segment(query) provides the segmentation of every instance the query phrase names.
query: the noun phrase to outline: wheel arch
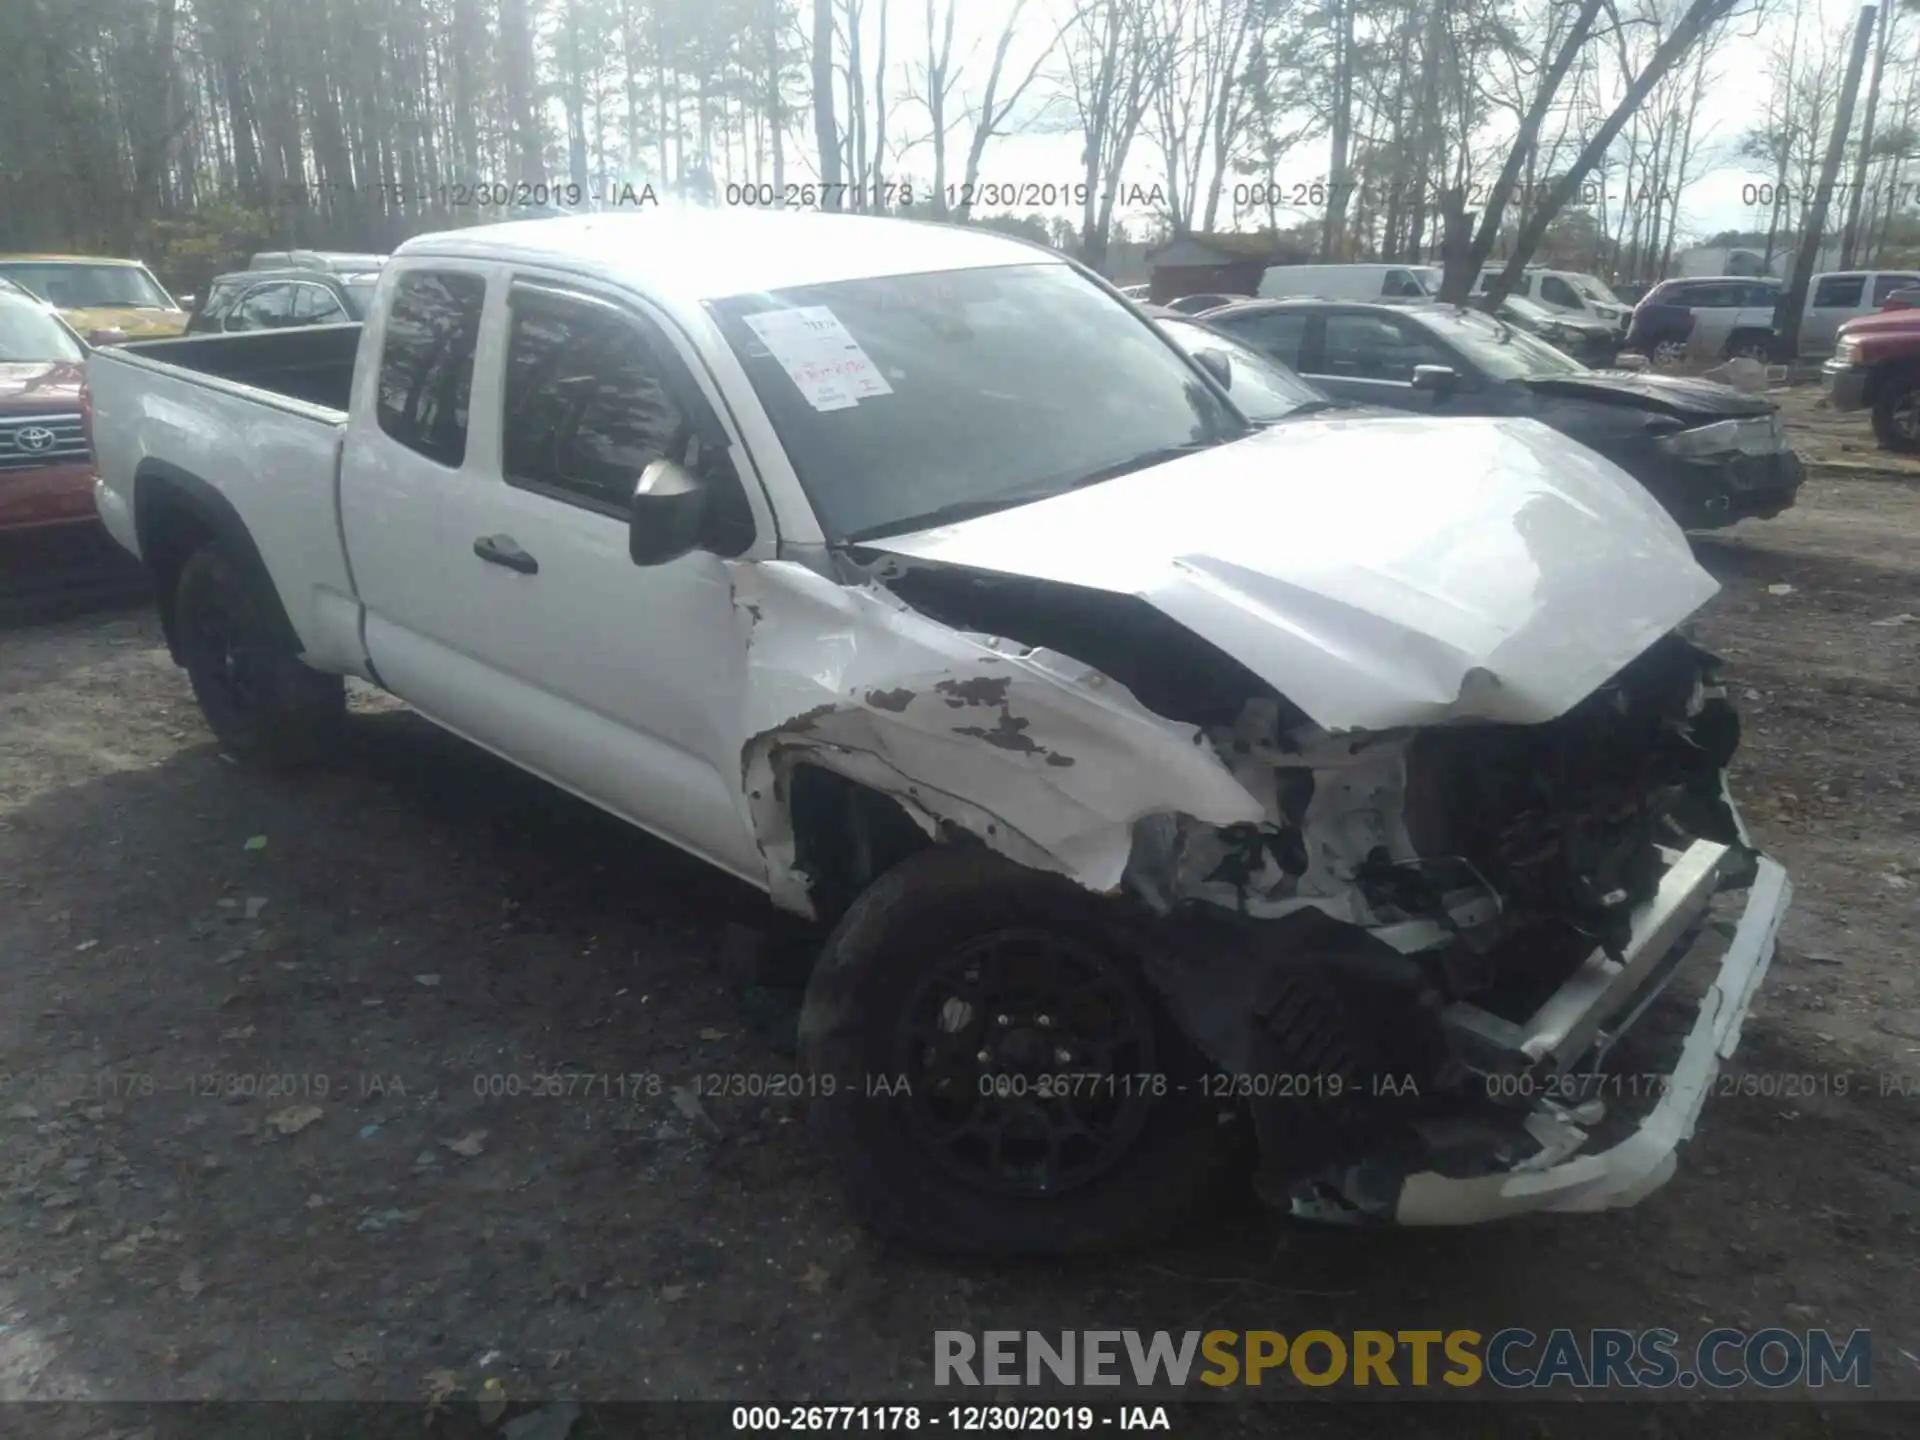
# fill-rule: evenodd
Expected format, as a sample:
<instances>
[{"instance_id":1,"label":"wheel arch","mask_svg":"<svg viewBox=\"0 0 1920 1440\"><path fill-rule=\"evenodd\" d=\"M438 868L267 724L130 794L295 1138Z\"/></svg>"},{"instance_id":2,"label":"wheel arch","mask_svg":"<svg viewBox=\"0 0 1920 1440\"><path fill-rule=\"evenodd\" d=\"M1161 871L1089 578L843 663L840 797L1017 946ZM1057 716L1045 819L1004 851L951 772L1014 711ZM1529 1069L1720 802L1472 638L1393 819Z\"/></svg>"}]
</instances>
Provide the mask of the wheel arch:
<instances>
[{"instance_id":1,"label":"wheel arch","mask_svg":"<svg viewBox=\"0 0 1920 1440\"><path fill-rule=\"evenodd\" d=\"M824 765L802 758L782 778L787 817L793 840L793 869L804 875L816 920L827 925L835 924L860 894L877 878L908 857L935 844L973 839L961 830L931 836L896 796Z\"/></svg>"},{"instance_id":2,"label":"wheel arch","mask_svg":"<svg viewBox=\"0 0 1920 1440\"><path fill-rule=\"evenodd\" d=\"M1773 355L1777 338L1771 328L1759 326L1739 326L1730 331L1721 347L1721 356L1730 357L1737 355L1743 346L1751 341L1764 347L1770 361Z\"/></svg>"},{"instance_id":3,"label":"wheel arch","mask_svg":"<svg viewBox=\"0 0 1920 1440\"><path fill-rule=\"evenodd\" d=\"M134 517L140 553L153 579L163 632L174 660L179 660L175 599L180 571L189 556L208 541L218 542L260 579L270 599L270 618L280 637L297 655L305 649L285 610L254 539L233 503L206 479L168 462L150 457L140 462L135 474Z\"/></svg>"}]
</instances>

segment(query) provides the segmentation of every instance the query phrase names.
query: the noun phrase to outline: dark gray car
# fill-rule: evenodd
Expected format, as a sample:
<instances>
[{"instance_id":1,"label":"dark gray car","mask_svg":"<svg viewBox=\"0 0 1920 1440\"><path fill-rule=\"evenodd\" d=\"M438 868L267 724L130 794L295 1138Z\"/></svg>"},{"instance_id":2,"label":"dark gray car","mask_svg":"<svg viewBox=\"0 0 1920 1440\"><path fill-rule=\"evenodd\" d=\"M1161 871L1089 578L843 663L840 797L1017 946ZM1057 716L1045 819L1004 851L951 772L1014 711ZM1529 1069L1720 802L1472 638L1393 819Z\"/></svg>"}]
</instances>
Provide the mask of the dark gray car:
<instances>
[{"instance_id":1,"label":"dark gray car","mask_svg":"<svg viewBox=\"0 0 1920 1440\"><path fill-rule=\"evenodd\" d=\"M1773 402L1717 383L1659 375L1596 371L1499 318L1461 307L1431 305L1415 307L1320 301L1251 301L1204 314L1205 322L1254 346L1335 398L1422 414L1531 417L1598 452L1630 472L1687 528L1716 528L1744 518L1769 518L1792 506L1804 473L1801 461L1788 445Z\"/></svg>"},{"instance_id":2,"label":"dark gray car","mask_svg":"<svg viewBox=\"0 0 1920 1440\"><path fill-rule=\"evenodd\" d=\"M248 270L217 276L187 325L186 334L199 334L302 327L313 325L352 323L363 320L379 275L375 272L356 273L294 268L277 270Z\"/></svg>"}]
</instances>

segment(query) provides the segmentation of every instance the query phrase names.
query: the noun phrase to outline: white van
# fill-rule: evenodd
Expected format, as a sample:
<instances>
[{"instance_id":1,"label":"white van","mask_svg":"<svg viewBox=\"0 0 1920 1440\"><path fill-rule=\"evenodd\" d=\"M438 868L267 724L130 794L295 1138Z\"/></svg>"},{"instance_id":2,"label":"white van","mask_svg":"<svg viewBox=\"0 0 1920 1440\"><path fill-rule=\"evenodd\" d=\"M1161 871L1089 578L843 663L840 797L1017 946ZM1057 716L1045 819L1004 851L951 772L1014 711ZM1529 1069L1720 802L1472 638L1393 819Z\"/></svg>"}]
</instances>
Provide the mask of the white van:
<instances>
[{"instance_id":1,"label":"white van","mask_svg":"<svg viewBox=\"0 0 1920 1440\"><path fill-rule=\"evenodd\" d=\"M1527 266L1510 292L1553 309L1602 321L1624 331L1633 309L1623 302L1597 277L1587 274ZM1484 293L1491 282L1505 267L1495 265L1483 270L1475 286L1476 293Z\"/></svg>"},{"instance_id":2,"label":"white van","mask_svg":"<svg viewBox=\"0 0 1920 1440\"><path fill-rule=\"evenodd\" d=\"M1306 264L1273 266L1264 270L1257 295L1265 299L1308 298L1357 301L1426 301L1438 296L1442 272L1434 266L1359 263L1351 264Z\"/></svg>"}]
</instances>

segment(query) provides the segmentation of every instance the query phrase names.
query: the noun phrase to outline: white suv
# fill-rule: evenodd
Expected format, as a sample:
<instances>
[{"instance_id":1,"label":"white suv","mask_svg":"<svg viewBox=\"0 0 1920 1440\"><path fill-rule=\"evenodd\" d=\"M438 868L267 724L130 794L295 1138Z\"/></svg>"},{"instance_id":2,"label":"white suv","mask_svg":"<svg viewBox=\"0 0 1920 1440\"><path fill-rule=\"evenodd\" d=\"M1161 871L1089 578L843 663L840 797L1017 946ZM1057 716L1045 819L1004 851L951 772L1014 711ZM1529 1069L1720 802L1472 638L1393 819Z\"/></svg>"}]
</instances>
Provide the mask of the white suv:
<instances>
[{"instance_id":1,"label":"white suv","mask_svg":"<svg viewBox=\"0 0 1920 1440\"><path fill-rule=\"evenodd\" d=\"M1580 273L1528 267L1510 291L1552 309L1578 314L1602 321L1620 330L1625 330L1631 310L1597 277ZM1483 294L1502 267L1495 266L1484 269L1476 285L1476 292Z\"/></svg>"}]
</instances>

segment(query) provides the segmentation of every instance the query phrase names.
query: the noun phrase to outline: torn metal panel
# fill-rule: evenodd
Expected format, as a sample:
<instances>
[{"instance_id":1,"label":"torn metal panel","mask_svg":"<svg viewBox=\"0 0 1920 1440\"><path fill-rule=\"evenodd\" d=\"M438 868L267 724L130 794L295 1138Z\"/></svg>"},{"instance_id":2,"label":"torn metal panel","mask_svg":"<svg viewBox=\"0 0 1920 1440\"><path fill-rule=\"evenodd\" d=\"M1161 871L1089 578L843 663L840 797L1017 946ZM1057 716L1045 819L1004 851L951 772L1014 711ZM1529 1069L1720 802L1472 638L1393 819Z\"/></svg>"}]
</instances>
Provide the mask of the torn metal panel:
<instances>
[{"instance_id":1,"label":"torn metal panel","mask_svg":"<svg viewBox=\"0 0 1920 1440\"><path fill-rule=\"evenodd\" d=\"M1407 1176L1400 1189L1391 1218L1401 1225L1452 1225L1478 1223L1534 1211L1590 1211L1634 1205L1664 1184L1675 1171L1679 1146L1691 1137L1722 1063L1735 1053L1744 1021L1774 956L1778 931L1792 897L1791 883L1778 863L1762 857L1740 921L1712 986L1707 990L1674 1070L1663 1082L1658 1106L1631 1135L1603 1152L1574 1156L1587 1133L1574 1127L1568 1140L1544 1148L1534 1165L1505 1174L1456 1178L1428 1172Z\"/></svg>"},{"instance_id":2,"label":"torn metal panel","mask_svg":"<svg viewBox=\"0 0 1920 1440\"><path fill-rule=\"evenodd\" d=\"M871 541L870 548L909 558L1139 597L1238 660L1328 731L1381 731L1467 719L1533 724L1561 715L1693 612L1719 588L1694 559L1683 534L1645 489L1608 461L1528 420L1391 418L1305 420L1078 491L916 534Z\"/></svg>"},{"instance_id":3,"label":"torn metal panel","mask_svg":"<svg viewBox=\"0 0 1920 1440\"><path fill-rule=\"evenodd\" d=\"M771 893L785 907L810 914L805 879L793 869L794 839L783 796L783 776L801 759L845 775L895 798L931 835L949 821L1023 865L1058 871L1102 893L1119 887L1132 849L1133 824L1141 816L1176 813L1215 825L1254 824L1267 818L1266 806L1229 771L1198 729L1153 714L1110 678L1058 652L1023 647L990 636L960 633L921 616L879 588L840 585L796 564L764 562L731 566L736 608L747 634L749 716L742 765L751 818L768 861Z\"/></svg>"}]
</instances>

